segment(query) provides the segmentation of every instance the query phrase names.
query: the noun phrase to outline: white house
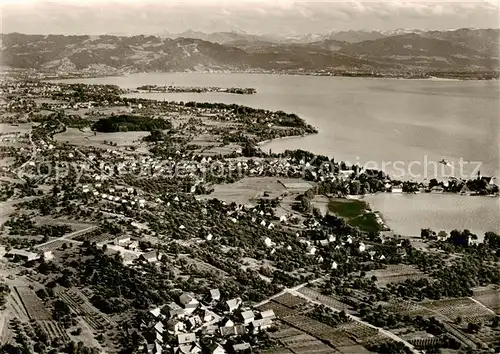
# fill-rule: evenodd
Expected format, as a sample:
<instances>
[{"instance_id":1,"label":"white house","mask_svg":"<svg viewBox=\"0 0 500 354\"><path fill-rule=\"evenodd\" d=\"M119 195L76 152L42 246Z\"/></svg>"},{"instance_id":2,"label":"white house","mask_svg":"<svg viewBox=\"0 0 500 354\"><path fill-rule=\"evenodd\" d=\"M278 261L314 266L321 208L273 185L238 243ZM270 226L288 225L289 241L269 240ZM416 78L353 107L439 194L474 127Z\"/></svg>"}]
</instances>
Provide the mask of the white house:
<instances>
[{"instance_id":1,"label":"white house","mask_svg":"<svg viewBox=\"0 0 500 354\"><path fill-rule=\"evenodd\" d=\"M266 237L264 241L264 242L267 247L271 247L273 244L273 243L269 237Z\"/></svg>"},{"instance_id":2,"label":"white house","mask_svg":"<svg viewBox=\"0 0 500 354\"><path fill-rule=\"evenodd\" d=\"M270 310L262 311L260 314L260 315L262 319L267 318L272 319L276 318L276 316L273 310L271 308Z\"/></svg>"},{"instance_id":3,"label":"white house","mask_svg":"<svg viewBox=\"0 0 500 354\"><path fill-rule=\"evenodd\" d=\"M230 319L228 318L224 318L226 319L223 319L220 323L222 327L232 327L234 326L234 322Z\"/></svg>"},{"instance_id":4,"label":"white house","mask_svg":"<svg viewBox=\"0 0 500 354\"><path fill-rule=\"evenodd\" d=\"M219 289L211 289L210 292L210 297L211 301L219 301L221 297L221 295Z\"/></svg>"},{"instance_id":5,"label":"white house","mask_svg":"<svg viewBox=\"0 0 500 354\"><path fill-rule=\"evenodd\" d=\"M159 306L161 307L158 307L149 311L150 314L156 318L160 317L161 311L161 310L163 306Z\"/></svg>"},{"instance_id":6,"label":"white house","mask_svg":"<svg viewBox=\"0 0 500 354\"><path fill-rule=\"evenodd\" d=\"M242 302L241 298L236 298L228 300L225 303L226 310L229 312L233 312L235 310L240 306Z\"/></svg>"},{"instance_id":7,"label":"white house","mask_svg":"<svg viewBox=\"0 0 500 354\"><path fill-rule=\"evenodd\" d=\"M253 311L249 310L248 311L244 311L241 313L241 317L245 325L249 324L253 321L255 316L254 315Z\"/></svg>"}]
</instances>

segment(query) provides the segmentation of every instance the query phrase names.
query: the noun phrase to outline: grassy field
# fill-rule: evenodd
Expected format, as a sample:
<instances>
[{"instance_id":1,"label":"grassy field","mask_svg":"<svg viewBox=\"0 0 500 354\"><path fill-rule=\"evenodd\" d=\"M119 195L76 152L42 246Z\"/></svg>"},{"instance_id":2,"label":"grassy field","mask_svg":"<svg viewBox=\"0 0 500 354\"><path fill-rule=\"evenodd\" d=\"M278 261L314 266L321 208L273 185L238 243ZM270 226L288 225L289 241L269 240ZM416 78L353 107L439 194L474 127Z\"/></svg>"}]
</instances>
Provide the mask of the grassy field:
<instances>
[{"instance_id":1,"label":"grassy field","mask_svg":"<svg viewBox=\"0 0 500 354\"><path fill-rule=\"evenodd\" d=\"M375 214L370 209L368 204L364 201L349 199L332 199L328 204L329 211L345 219L349 225L357 227L363 231L372 232L382 231L382 227L378 222Z\"/></svg>"}]
</instances>

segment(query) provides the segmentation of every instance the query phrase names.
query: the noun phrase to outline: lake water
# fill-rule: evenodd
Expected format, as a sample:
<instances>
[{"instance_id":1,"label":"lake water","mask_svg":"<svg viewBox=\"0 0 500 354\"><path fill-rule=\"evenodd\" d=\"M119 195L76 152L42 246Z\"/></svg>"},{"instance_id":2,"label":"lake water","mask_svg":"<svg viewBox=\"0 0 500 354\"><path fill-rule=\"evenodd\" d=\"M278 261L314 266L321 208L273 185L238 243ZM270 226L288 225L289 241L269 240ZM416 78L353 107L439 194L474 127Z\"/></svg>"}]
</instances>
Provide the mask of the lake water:
<instances>
[{"instance_id":1,"label":"lake water","mask_svg":"<svg viewBox=\"0 0 500 354\"><path fill-rule=\"evenodd\" d=\"M425 193L412 195L402 194L386 194L367 195L363 199L369 203L374 211L380 211L387 224L395 233L408 236L419 236L422 228L430 228L437 232L443 230L449 232L454 229L468 229L481 239L485 231L492 231L500 233L500 217L499 198L493 197L471 196L463 196L451 194L435 194Z\"/></svg>"},{"instance_id":2,"label":"lake water","mask_svg":"<svg viewBox=\"0 0 500 354\"><path fill-rule=\"evenodd\" d=\"M384 170L396 178L421 180L451 176L466 178L476 174L479 168L483 175L500 175L500 87L498 81L410 80L247 74L162 73L150 73L119 77L67 80L92 84L115 84L125 88L135 88L143 84L197 86L252 87L257 89L257 95L238 95L222 93L171 93L131 94L130 96L164 100L236 103L255 107L296 113L319 130L319 134L304 137L276 140L262 145L262 149L270 149L274 152L300 148L371 168ZM497 230L500 213L498 198L482 198L454 196L423 196L380 196L372 201L395 229L400 225L402 234L414 233L424 227L444 228L467 227L472 230ZM436 163L445 158L451 166Z\"/></svg>"}]
</instances>

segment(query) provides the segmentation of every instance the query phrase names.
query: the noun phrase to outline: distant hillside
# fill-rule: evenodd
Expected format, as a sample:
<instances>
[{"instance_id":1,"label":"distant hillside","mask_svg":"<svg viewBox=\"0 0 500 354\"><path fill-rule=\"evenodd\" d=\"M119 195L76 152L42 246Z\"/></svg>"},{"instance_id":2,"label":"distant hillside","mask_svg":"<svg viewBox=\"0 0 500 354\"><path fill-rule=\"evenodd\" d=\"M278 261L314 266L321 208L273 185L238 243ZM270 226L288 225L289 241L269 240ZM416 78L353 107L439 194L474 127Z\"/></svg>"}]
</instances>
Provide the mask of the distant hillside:
<instances>
[{"instance_id":1,"label":"distant hillside","mask_svg":"<svg viewBox=\"0 0 500 354\"><path fill-rule=\"evenodd\" d=\"M359 69L364 70L403 70L407 68L422 68L432 70L490 70L498 68L498 61L493 53L495 41L489 30L461 30L452 32L427 32L420 34L413 33L389 36L353 43L346 41L328 38L306 43L278 42L258 36L229 32L216 34L227 44L221 44L194 38L163 38L155 36L134 36L130 37L105 35L99 36L27 35L17 33L1 35L1 50L2 65L17 68L31 68L52 72L70 72L85 69L106 73L115 72L182 71L191 70L201 71L210 70L276 70L280 71L293 70L322 71ZM372 32L365 32L371 36L379 36ZM446 37L448 40L436 37Z\"/></svg>"},{"instance_id":2,"label":"distant hillside","mask_svg":"<svg viewBox=\"0 0 500 354\"><path fill-rule=\"evenodd\" d=\"M412 33L387 37L371 41L365 41L348 45L339 50L339 53L358 58L383 63L396 63L402 65L414 67L447 68L459 69L463 68L480 69L478 68L498 69L498 61L487 54L444 40L425 37Z\"/></svg>"},{"instance_id":3,"label":"distant hillside","mask_svg":"<svg viewBox=\"0 0 500 354\"><path fill-rule=\"evenodd\" d=\"M337 32L334 32L329 35L327 39L332 40L351 43L355 43L370 40L375 40L386 37L383 33L375 31L341 31Z\"/></svg>"},{"instance_id":4,"label":"distant hillside","mask_svg":"<svg viewBox=\"0 0 500 354\"><path fill-rule=\"evenodd\" d=\"M424 32L422 35L426 37L444 40L487 54L491 56L498 57L500 52L500 29L467 29L466 28L453 31L432 31Z\"/></svg>"},{"instance_id":5,"label":"distant hillside","mask_svg":"<svg viewBox=\"0 0 500 354\"><path fill-rule=\"evenodd\" d=\"M106 35L93 37L87 36L47 36L12 34L2 35L2 46L1 50L3 65L21 68L52 69L65 68L82 69L98 65L119 69L150 71L160 70L169 71L177 71L201 69L205 67L224 69L244 68L247 54L243 51L237 48L196 39L185 38L171 39L163 39L153 36L120 37Z\"/></svg>"}]
</instances>

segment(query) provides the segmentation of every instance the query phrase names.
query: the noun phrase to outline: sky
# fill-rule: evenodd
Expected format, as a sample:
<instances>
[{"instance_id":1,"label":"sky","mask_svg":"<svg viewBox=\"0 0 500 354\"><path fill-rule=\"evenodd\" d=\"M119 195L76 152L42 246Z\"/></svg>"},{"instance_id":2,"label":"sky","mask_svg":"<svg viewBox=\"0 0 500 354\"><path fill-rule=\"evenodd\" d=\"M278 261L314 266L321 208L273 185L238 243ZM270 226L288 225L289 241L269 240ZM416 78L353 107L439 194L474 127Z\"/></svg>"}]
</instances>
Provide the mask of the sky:
<instances>
[{"instance_id":1,"label":"sky","mask_svg":"<svg viewBox=\"0 0 500 354\"><path fill-rule=\"evenodd\" d=\"M179 33L190 29L208 33L222 31L240 31L255 34L300 35L311 33L326 33L345 30L368 30L421 29L444 30L468 27L479 28L498 28L500 21L500 0L450 1L399 1L395 0L373 1L351 1L329 0L316 1L296 0L117 0L51 0L0 0L0 24L2 33L17 32L35 34L86 34L91 35L108 34L125 35Z\"/></svg>"}]
</instances>

